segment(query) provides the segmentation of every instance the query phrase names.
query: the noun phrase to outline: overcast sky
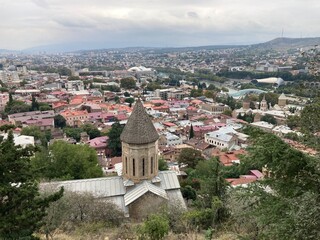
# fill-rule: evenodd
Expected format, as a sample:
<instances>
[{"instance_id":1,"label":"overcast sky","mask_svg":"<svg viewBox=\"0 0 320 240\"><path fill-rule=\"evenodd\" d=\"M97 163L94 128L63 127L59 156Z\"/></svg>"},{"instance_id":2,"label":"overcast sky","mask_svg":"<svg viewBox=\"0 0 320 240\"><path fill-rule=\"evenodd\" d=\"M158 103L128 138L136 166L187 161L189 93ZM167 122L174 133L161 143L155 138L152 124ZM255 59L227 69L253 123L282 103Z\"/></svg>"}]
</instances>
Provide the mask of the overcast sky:
<instances>
[{"instance_id":1,"label":"overcast sky","mask_svg":"<svg viewBox=\"0 0 320 240\"><path fill-rule=\"evenodd\" d=\"M267 41L281 36L283 28L284 37L315 37L320 36L320 0L314 0L179 0L30 0L0 0L0 49L23 49L40 45L63 44L73 44L90 48L138 46L154 46L161 47L192 46L226 44L247 44Z\"/></svg>"}]
</instances>

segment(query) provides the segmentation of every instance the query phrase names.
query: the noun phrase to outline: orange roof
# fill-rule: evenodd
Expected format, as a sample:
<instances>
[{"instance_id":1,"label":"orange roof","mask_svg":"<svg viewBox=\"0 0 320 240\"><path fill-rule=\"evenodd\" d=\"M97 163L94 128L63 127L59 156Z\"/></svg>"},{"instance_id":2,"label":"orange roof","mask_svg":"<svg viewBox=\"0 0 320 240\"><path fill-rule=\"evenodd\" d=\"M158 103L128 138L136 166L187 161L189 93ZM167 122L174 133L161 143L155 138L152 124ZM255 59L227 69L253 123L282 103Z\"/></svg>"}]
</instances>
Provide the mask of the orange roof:
<instances>
[{"instance_id":1,"label":"orange roof","mask_svg":"<svg viewBox=\"0 0 320 240\"><path fill-rule=\"evenodd\" d=\"M258 179L250 178L232 178L230 179L226 179L226 181L227 181L233 186L241 185L244 184L248 184L256 181Z\"/></svg>"},{"instance_id":2,"label":"orange roof","mask_svg":"<svg viewBox=\"0 0 320 240\"><path fill-rule=\"evenodd\" d=\"M69 105L65 102L55 102L53 103L52 104L52 108L54 109L59 107Z\"/></svg>"},{"instance_id":3,"label":"orange roof","mask_svg":"<svg viewBox=\"0 0 320 240\"><path fill-rule=\"evenodd\" d=\"M62 116L66 117L70 116L74 116L87 115L88 114L87 110L79 111L81 110L68 110L70 109L66 110L60 113Z\"/></svg>"}]
</instances>

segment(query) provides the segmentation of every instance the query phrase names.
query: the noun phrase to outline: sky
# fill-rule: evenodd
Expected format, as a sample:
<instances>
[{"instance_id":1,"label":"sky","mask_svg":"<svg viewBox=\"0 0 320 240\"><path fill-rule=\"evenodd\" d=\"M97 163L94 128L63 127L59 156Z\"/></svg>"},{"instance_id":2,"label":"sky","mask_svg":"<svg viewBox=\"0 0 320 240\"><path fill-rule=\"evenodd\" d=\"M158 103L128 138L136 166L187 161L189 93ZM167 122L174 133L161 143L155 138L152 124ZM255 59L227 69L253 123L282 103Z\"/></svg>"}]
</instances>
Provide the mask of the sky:
<instances>
[{"instance_id":1,"label":"sky","mask_svg":"<svg viewBox=\"0 0 320 240\"><path fill-rule=\"evenodd\" d=\"M60 47L85 49L141 46L148 47L174 47L237 44L248 44L264 42L282 36L282 31L284 37L320 37L320 0L314 0L178 0L27 0L0 0L0 49L20 50L33 47L55 45Z\"/></svg>"}]
</instances>

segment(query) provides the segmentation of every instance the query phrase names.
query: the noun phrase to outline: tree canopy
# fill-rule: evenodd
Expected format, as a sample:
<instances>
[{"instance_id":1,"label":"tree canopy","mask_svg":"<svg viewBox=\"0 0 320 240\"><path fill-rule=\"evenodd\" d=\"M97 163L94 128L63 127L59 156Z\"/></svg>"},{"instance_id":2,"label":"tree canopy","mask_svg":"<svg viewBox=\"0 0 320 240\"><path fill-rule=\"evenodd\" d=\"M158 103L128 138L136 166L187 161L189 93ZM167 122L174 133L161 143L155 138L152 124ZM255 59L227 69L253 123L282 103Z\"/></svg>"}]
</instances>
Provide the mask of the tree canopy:
<instances>
[{"instance_id":1,"label":"tree canopy","mask_svg":"<svg viewBox=\"0 0 320 240\"><path fill-rule=\"evenodd\" d=\"M109 136L108 147L111 151L111 155L114 156L121 156L122 152L122 147L121 143L120 136L123 130L124 126L122 126L118 120L113 123L111 128L107 134L108 138Z\"/></svg>"},{"instance_id":2,"label":"tree canopy","mask_svg":"<svg viewBox=\"0 0 320 240\"><path fill-rule=\"evenodd\" d=\"M66 127L66 119L61 115L59 114L55 116L54 119L54 124L56 128L62 128Z\"/></svg>"},{"instance_id":3,"label":"tree canopy","mask_svg":"<svg viewBox=\"0 0 320 240\"><path fill-rule=\"evenodd\" d=\"M1 176L0 181L0 239L36 239L32 234L40 228L42 224L41 221L46 214L45 210L51 202L58 200L63 195L63 189L56 193L43 197L39 197L38 186L30 164L30 158L34 151L30 148L23 149L14 145L13 136L12 132L10 131L6 140L0 143L0 172Z\"/></svg>"},{"instance_id":4,"label":"tree canopy","mask_svg":"<svg viewBox=\"0 0 320 240\"><path fill-rule=\"evenodd\" d=\"M319 213L320 205L318 200L320 199L319 182L320 177L319 158L307 155L291 147L275 135L268 133L263 133L252 139L253 145L248 149L249 153L242 161L240 167L244 168L261 170L265 167L265 171L269 172L264 179L258 182L238 191L238 204L241 200L246 203L241 211L254 220L253 222L255 239L319 239L320 235L319 227L320 221Z\"/></svg>"},{"instance_id":5,"label":"tree canopy","mask_svg":"<svg viewBox=\"0 0 320 240\"><path fill-rule=\"evenodd\" d=\"M48 149L42 149L42 151L36 153L34 158L32 160L32 166L36 175L40 178L49 179L59 179L63 180L74 179L80 179L101 177L103 175L101 167L98 165L98 161L96 151L87 145L81 145L67 144L63 141L55 141Z\"/></svg>"},{"instance_id":6,"label":"tree canopy","mask_svg":"<svg viewBox=\"0 0 320 240\"><path fill-rule=\"evenodd\" d=\"M136 87L136 81L132 78L124 78L120 80L120 87L123 88L128 89L132 89Z\"/></svg>"},{"instance_id":7,"label":"tree canopy","mask_svg":"<svg viewBox=\"0 0 320 240\"><path fill-rule=\"evenodd\" d=\"M201 152L192 148L183 148L179 156L178 157L178 161L180 165L187 165L188 168L195 168L199 161L203 159Z\"/></svg>"}]
</instances>

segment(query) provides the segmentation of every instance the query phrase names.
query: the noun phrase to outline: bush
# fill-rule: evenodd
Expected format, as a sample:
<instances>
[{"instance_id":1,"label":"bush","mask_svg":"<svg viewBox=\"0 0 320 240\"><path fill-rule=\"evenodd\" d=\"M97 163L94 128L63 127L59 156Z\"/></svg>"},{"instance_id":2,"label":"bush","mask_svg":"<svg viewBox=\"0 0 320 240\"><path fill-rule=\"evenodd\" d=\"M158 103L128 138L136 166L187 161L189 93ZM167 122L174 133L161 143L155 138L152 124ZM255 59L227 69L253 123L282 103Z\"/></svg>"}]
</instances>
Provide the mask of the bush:
<instances>
[{"instance_id":1,"label":"bush","mask_svg":"<svg viewBox=\"0 0 320 240\"><path fill-rule=\"evenodd\" d=\"M148 217L148 218L144 223L143 225L138 228L138 231L139 239L162 240L168 233L169 231L169 222L167 218L162 215L157 214L153 214Z\"/></svg>"}]
</instances>

